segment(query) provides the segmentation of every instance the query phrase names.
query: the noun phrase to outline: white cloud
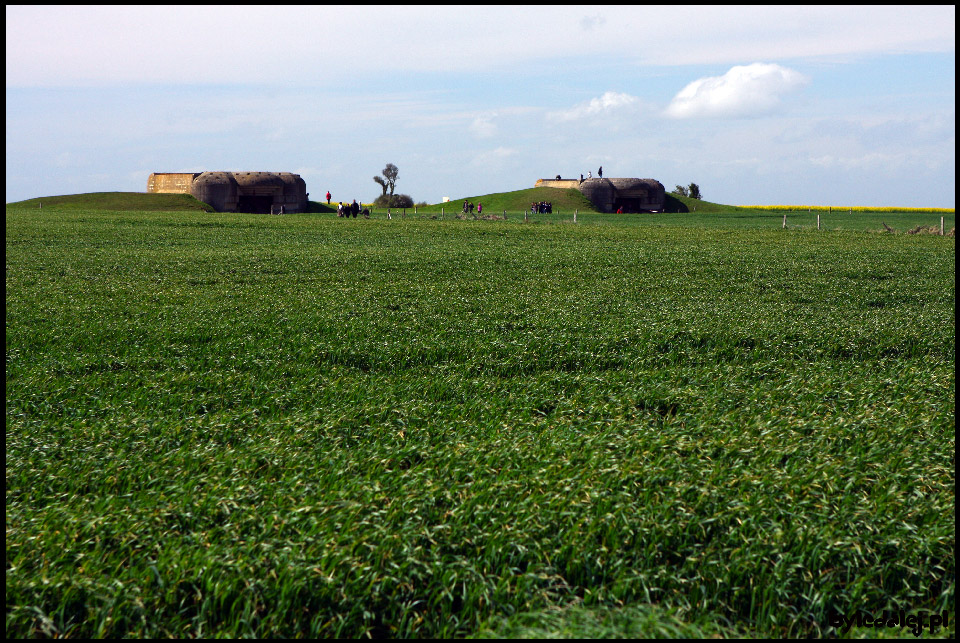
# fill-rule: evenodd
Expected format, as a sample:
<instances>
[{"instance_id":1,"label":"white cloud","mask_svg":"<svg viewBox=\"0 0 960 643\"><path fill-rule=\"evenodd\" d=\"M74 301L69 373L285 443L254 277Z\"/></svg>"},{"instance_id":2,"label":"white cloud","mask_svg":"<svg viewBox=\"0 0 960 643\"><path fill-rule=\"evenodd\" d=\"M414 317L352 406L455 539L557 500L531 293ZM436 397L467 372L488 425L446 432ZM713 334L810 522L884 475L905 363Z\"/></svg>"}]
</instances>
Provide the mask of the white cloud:
<instances>
[{"instance_id":1,"label":"white cloud","mask_svg":"<svg viewBox=\"0 0 960 643\"><path fill-rule=\"evenodd\" d=\"M607 91L601 96L580 104L568 110L547 113L547 119L554 122L564 122L607 115L628 108L637 107L640 103L640 99L625 93Z\"/></svg>"},{"instance_id":2,"label":"white cloud","mask_svg":"<svg viewBox=\"0 0 960 643\"><path fill-rule=\"evenodd\" d=\"M478 138L489 138L494 136L498 132L497 125L492 121L497 114L487 114L476 117L471 124L469 128L472 134Z\"/></svg>"},{"instance_id":3,"label":"white cloud","mask_svg":"<svg viewBox=\"0 0 960 643\"><path fill-rule=\"evenodd\" d=\"M746 60L775 60L913 52L953 52L955 47L955 6L873 7L702 7L604 7L601 14L581 15L567 11L544 12L539 6L499 7L408 6L396 7L163 5L159 6L6 6L6 82L8 87L90 86L180 83L206 84L307 83L324 86L389 68L391 72L456 72L513 70L556 57L590 63L620 59L645 65L734 64ZM417 33L418 38L397 40L401 33ZM319 37L320 33L339 35L335 38Z\"/></svg>"},{"instance_id":4,"label":"white cloud","mask_svg":"<svg viewBox=\"0 0 960 643\"><path fill-rule=\"evenodd\" d=\"M769 113L778 107L782 96L796 90L809 82L803 74L775 64L755 63L747 66L735 66L722 76L701 78L689 84L676 95L665 111L666 115L676 118L719 117L743 117Z\"/></svg>"},{"instance_id":5,"label":"white cloud","mask_svg":"<svg viewBox=\"0 0 960 643\"><path fill-rule=\"evenodd\" d=\"M518 150L501 146L495 149L479 153L474 156L471 161L471 165L478 167L504 167L504 164L512 161L518 154Z\"/></svg>"}]
</instances>

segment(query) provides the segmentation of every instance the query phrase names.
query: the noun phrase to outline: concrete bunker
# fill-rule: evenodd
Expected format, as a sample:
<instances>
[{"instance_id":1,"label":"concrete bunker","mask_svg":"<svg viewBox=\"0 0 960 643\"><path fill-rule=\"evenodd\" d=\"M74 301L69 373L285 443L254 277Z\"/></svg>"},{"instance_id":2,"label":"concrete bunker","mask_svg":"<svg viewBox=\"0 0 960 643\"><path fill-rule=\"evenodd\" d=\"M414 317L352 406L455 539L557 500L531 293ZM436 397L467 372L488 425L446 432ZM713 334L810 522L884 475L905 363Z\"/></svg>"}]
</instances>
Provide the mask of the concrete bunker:
<instances>
[{"instance_id":1,"label":"concrete bunker","mask_svg":"<svg viewBox=\"0 0 960 643\"><path fill-rule=\"evenodd\" d=\"M613 211L617 211L620 207L625 212L641 212L662 211L665 205L665 188L657 181L650 179L626 178L610 179L615 191L614 196Z\"/></svg>"},{"instance_id":2,"label":"concrete bunker","mask_svg":"<svg viewBox=\"0 0 960 643\"><path fill-rule=\"evenodd\" d=\"M152 173L148 180L147 191L163 193L188 193L221 212L273 213L290 213L305 212L307 208L307 195L305 183L299 175L286 172L235 172L214 171L198 173Z\"/></svg>"},{"instance_id":3,"label":"concrete bunker","mask_svg":"<svg viewBox=\"0 0 960 643\"><path fill-rule=\"evenodd\" d=\"M591 178L583 180L569 179L541 179L536 182L535 187L551 187L564 189L573 188L577 189L586 196L600 212L615 212L621 208L625 212L637 213L642 212L659 212L664 210L666 199L665 187L658 181L653 179L627 178Z\"/></svg>"}]
</instances>

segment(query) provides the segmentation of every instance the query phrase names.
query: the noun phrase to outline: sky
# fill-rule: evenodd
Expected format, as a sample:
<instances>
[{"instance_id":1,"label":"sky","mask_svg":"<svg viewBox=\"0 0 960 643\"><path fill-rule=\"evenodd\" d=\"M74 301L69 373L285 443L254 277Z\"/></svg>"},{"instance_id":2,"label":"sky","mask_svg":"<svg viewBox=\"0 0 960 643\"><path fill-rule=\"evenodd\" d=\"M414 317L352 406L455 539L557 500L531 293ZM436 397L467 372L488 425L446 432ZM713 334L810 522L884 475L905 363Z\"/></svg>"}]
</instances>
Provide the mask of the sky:
<instances>
[{"instance_id":1,"label":"sky","mask_svg":"<svg viewBox=\"0 0 960 643\"><path fill-rule=\"evenodd\" d=\"M396 191L428 203L532 187L538 178L578 178L603 166L604 177L655 178L669 190L695 182L706 200L731 205L765 204L955 207L955 6L718 7L714 6L319 6L6 6L6 202L36 197L99 191L145 191L150 172L271 171L300 173L314 201L330 190L334 200L371 202L382 190L373 180L389 162L399 167Z\"/></svg>"}]
</instances>

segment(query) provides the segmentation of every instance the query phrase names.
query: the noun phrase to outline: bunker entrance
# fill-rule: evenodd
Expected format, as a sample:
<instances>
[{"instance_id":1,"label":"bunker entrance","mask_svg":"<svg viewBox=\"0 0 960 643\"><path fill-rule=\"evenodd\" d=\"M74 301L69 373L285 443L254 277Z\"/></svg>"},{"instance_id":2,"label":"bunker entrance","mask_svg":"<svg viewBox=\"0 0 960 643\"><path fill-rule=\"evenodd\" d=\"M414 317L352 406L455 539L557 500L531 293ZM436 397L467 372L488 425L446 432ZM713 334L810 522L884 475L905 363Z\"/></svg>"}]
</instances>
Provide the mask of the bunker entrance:
<instances>
[{"instance_id":1,"label":"bunker entrance","mask_svg":"<svg viewBox=\"0 0 960 643\"><path fill-rule=\"evenodd\" d=\"M644 211L642 199L633 199L627 198L625 199L617 199L614 204L614 210L622 207L624 212L631 213L635 213Z\"/></svg>"},{"instance_id":2,"label":"bunker entrance","mask_svg":"<svg viewBox=\"0 0 960 643\"><path fill-rule=\"evenodd\" d=\"M253 213L269 214L274 200L272 196L240 195L238 201L238 212Z\"/></svg>"}]
</instances>

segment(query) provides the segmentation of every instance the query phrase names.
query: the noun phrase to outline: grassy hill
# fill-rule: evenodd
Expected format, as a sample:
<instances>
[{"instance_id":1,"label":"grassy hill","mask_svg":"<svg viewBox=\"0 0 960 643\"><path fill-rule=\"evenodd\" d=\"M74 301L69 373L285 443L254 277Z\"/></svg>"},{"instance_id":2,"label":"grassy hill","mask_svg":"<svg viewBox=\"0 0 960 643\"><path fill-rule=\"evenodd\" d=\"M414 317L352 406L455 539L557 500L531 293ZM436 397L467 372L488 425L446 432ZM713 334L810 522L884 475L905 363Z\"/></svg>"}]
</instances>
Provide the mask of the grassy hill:
<instances>
[{"instance_id":1,"label":"grassy hill","mask_svg":"<svg viewBox=\"0 0 960 643\"><path fill-rule=\"evenodd\" d=\"M25 207L30 208L51 207L70 209L89 209L109 211L195 211L214 212L212 207L187 194L162 194L131 192L96 192L79 194L41 197L13 203L8 203L7 206Z\"/></svg>"},{"instance_id":2,"label":"grassy hill","mask_svg":"<svg viewBox=\"0 0 960 643\"><path fill-rule=\"evenodd\" d=\"M578 210L582 212L596 212L594 206L579 190L542 187L531 188L507 192L468 196L463 196L451 199L449 203L441 203L420 207L420 211L430 212L435 211L439 212L442 206L447 212L455 211L459 213L464 199L475 204L482 204L485 212L494 213L502 211L513 212L529 210L531 203L538 202L552 202L554 212Z\"/></svg>"},{"instance_id":3,"label":"grassy hill","mask_svg":"<svg viewBox=\"0 0 960 643\"><path fill-rule=\"evenodd\" d=\"M309 213L336 213L337 209L336 205L327 205L326 203L315 201L308 201L306 212Z\"/></svg>"},{"instance_id":4,"label":"grassy hill","mask_svg":"<svg viewBox=\"0 0 960 643\"><path fill-rule=\"evenodd\" d=\"M699 213L740 212L746 213L751 211L741 207L722 204L687 197L683 197L668 193L666 195L665 212L695 212Z\"/></svg>"},{"instance_id":5,"label":"grassy hill","mask_svg":"<svg viewBox=\"0 0 960 643\"><path fill-rule=\"evenodd\" d=\"M111 212L131 211L214 212L212 207L186 194L157 194L133 192L96 192L70 195L47 196L5 204L9 207L26 208L49 208ZM612 222L620 221L616 216L599 213L585 196L576 189L536 187L506 192L457 197L449 202L417 207L420 214L439 214L442 207L447 214L459 213L464 200L483 205L486 213L497 214L503 211L513 214L529 211L531 202L552 202L554 215L569 216L575 209L582 215L597 215L595 221ZM712 215L696 224L730 224L731 220L738 222L767 220L779 222L787 206L735 206L666 194L665 214L683 213ZM890 208L875 208L876 212L867 212L865 208L854 208L853 214L847 214L846 209L838 208L824 219L824 226L835 227L840 224L858 229L880 230L883 217L897 216L896 230L905 231L920 225L929 226L938 225L941 213L932 209L905 209L892 212ZM816 212L797 211L789 213L789 226L816 226ZM314 214L334 214L337 206L309 200L306 212ZM945 211L945 228L954 226L952 211ZM687 219L669 219L674 223L684 224ZM625 221L634 221L633 215L622 215Z\"/></svg>"},{"instance_id":6,"label":"grassy hill","mask_svg":"<svg viewBox=\"0 0 960 643\"><path fill-rule=\"evenodd\" d=\"M528 210L532 202L551 202L555 213L578 210L582 213L598 212L595 207L579 190L572 188L565 189L546 187L536 187L516 191L470 196L463 196L453 199L448 203L442 203L418 208L422 212L439 211L442 206L449 212L453 209L458 213L464 200L477 204L482 203L485 211L492 213L501 211L514 212ZM665 208L666 212L702 212L706 213L727 212L749 212L744 208L666 194Z\"/></svg>"},{"instance_id":7,"label":"grassy hill","mask_svg":"<svg viewBox=\"0 0 960 643\"><path fill-rule=\"evenodd\" d=\"M160 194L129 192L96 192L79 194L42 197L6 204L10 206L33 208L50 207L73 209L90 209L108 211L197 211L214 212L212 207L186 194ZM481 205L490 214L505 211L512 213L527 211L534 202L552 202L554 212L570 212L577 210L582 213L598 213L593 204L578 189L565 189L546 187L536 187L514 191L457 197L448 202L418 207L419 211L424 213L439 212L443 208L447 213L459 212L464 200ZM665 208L666 212L700 212L707 213L730 212L752 212L746 208L715 203L667 194ZM321 202L309 201L307 213L335 213L337 208Z\"/></svg>"},{"instance_id":8,"label":"grassy hill","mask_svg":"<svg viewBox=\"0 0 960 643\"><path fill-rule=\"evenodd\" d=\"M187 194L163 194L128 192L99 192L79 194L41 197L5 204L9 207L40 208L53 207L74 210L128 211L194 211L215 212L214 208ZM322 202L308 201L307 213L336 213L336 206L329 206Z\"/></svg>"}]
</instances>

